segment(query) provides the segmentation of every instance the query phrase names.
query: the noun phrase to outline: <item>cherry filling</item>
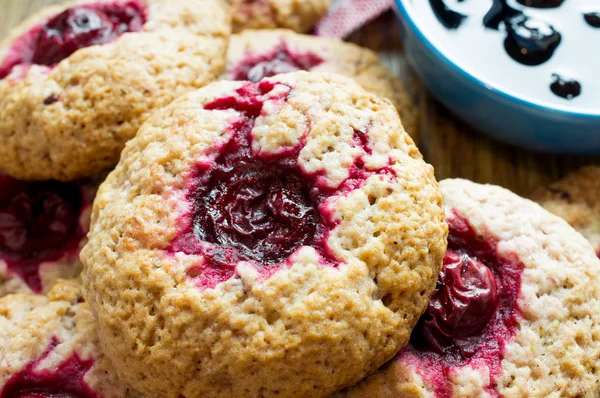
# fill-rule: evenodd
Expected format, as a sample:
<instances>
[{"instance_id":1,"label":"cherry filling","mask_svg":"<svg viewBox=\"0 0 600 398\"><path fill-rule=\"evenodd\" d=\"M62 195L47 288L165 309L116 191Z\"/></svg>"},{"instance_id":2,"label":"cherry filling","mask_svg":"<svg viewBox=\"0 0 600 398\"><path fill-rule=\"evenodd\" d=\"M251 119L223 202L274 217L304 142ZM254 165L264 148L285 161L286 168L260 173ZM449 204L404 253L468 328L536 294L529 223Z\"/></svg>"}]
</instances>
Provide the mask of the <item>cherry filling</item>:
<instances>
[{"instance_id":1,"label":"cherry filling","mask_svg":"<svg viewBox=\"0 0 600 398\"><path fill-rule=\"evenodd\" d=\"M94 45L102 45L110 42L127 32L141 31L145 22L145 13L139 0L132 0L122 3L98 3L69 8L50 19L43 25L36 27L15 41L9 53L0 65L0 79L6 77L15 66L32 64L52 66L73 54L76 50Z\"/></svg>"},{"instance_id":2,"label":"cherry filling","mask_svg":"<svg viewBox=\"0 0 600 398\"><path fill-rule=\"evenodd\" d=\"M262 267L278 265L301 246L312 246L323 234L323 224L317 208L318 195L311 191L312 183L302 173L297 164L298 148L290 148L282 153L263 156L253 153L251 132L256 118L260 115L265 97L273 87L272 83L264 82L257 85L249 84L236 91L239 96L222 98L204 106L208 110L220 110L233 109L239 112L241 119L233 124L230 139L219 151L219 155L208 165L200 164L195 172L188 198L193 204L192 223L184 233L174 241L172 251L180 251L190 254L203 254L206 263L190 271L190 277L198 277L199 286L213 287L232 276L239 261L251 261ZM274 99L280 101L284 97Z\"/></svg>"},{"instance_id":3,"label":"cherry filling","mask_svg":"<svg viewBox=\"0 0 600 398\"><path fill-rule=\"evenodd\" d=\"M257 56L248 56L237 65L232 74L233 80L248 80L256 83L265 77L270 77L279 74L304 70L308 71L325 62L322 58L312 53L293 53L283 41L282 43L269 53Z\"/></svg>"},{"instance_id":4,"label":"cherry filling","mask_svg":"<svg viewBox=\"0 0 600 398\"><path fill-rule=\"evenodd\" d=\"M492 396L499 396L494 389L494 380L500 373L504 346L514 334L519 324L520 313L517 302L520 291L521 277L523 266L516 258L502 256L498 253L497 242L489 237L476 232L465 219L456 214L448 220L450 232L448 239L448 251L444 259L444 265L428 307L412 334L409 346L401 352L400 358L415 367L418 373L434 388L437 397L452 397L452 389L448 379L453 369L472 364L476 368L484 366L490 370L491 384L486 388Z\"/></svg>"},{"instance_id":5,"label":"cherry filling","mask_svg":"<svg viewBox=\"0 0 600 398\"><path fill-rule=\"evenodd\" d=\"M36 370L41 361L48 357L48 356L58 344L58 340L54 339L51 344L42 357L29 363L18 373L9 378L0 393L0 398L96 398L97 394L90 388L84 380L85 375L93 365L93 360L84 360L76 353L60 364L54 370Z\"/></svg>"},{"instance_id":6,"label":"cherry filling","mask_svg":"<svg viewBox=\"0 0 600 398\"><path fill-rule=\"evenodd\" d=\"M5 176L0 176L0 259L7 263L8 271L17 275L24 280L35 293L41 292L42 288L39 272L40 265L45 262L58 261L70 252L76 251L85 233L79 224L79 219L83 205L82 192L76 183L42 182L29 183L15 180Z\"/></svg>"},{"instance_id":7,"label":"cherry filling","mask_svg":"<svg viewBox=\"0 0 600 398\"><path fill-rule=\"evenodd\" d=\"M496 279L491 270L477 260L472 258L467 255L448 250L445 256L443 269L439 277L438 285L432 296L426 313L420 321L420 332L426 344L433 350L441 354L454 345L458 347L464 356L472 356L477 349L477 345L472 345L468 338L479 335L487 325L494 314L498 305L498 295Z\"/></svg>"},{"instance_id":8,"label":"cherry filling","mask_svg":"<svg viewBox=\"0 0 600 398\"><path fill-rule=\"evenodd\" d=\"M197 187L193 198L197 204L194 222L194 231L201 240L229 248L239 260L252 260L265 265L273 265L281 262L301 246L309 246L314 243L319 224L319 216L303 177L295 167L280 161L267 161L255 158L252 153L249 137L238 137L231 140L217 159L208 176L201 177L205 182Z\"/></svg>"},{"instance_id":9,"label":"cherry filling","mask_svg":"<svg viewBox=\"0 0 600 398\"><path fill-rule=\"evenodd\" d=\"M182 217L180 231L166 250L173 255L179 253L202 256L201 262L187 270L189 276L201 288L212 288L234 276L237 262L248 261L255 265L261 277L267 277L287 263L287 259L300 247L309 246L315 249L324 265L336 266L339 261L327 246L328 233L337 225L324 199L336 195L342 195L359 188L370 175L377 174L393 175L393 170L387 166L380 169L370 170L365 167L362 156L372 153L367 132L355 132L352 143L363 153L355 158L347 179L335 188L323 183L323 172L308 174L297 163L304 140L291 147L283 147L275 153L256 152L253 148L252 131L257 117L261 114L265 101L280 104L286 101L291 89L285 85L264 81L257 84L249 82L237 90L233 96L220 98L204 106L205 110L235 110L239 117L230 125L227 142L215 145L209 152L215 154L212 159L198 163L190 175L186 196L192 206L191 212Z\"/></svg>"}]
</instances>

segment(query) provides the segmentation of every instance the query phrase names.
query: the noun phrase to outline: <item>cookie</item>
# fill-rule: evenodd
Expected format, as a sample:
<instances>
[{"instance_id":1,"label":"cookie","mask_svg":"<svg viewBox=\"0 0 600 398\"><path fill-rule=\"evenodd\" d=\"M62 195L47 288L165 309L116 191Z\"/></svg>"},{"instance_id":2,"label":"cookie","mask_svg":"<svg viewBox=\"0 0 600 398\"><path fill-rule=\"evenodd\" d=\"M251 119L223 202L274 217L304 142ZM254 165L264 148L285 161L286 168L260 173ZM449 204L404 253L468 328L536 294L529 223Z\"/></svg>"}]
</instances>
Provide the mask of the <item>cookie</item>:
<instances>
[{"instance_id":1,"label":"cookie","mask_svg":"<svg viewBox=\"0 0 600 398\"><path fill-rule=\"evenodd\" d=\"M58 278L75 278L80 274L82 266L79 260L79 252L84 243L89 227L89 219L96 186L93 182L28 182L16 180L4 175L0 175L0 297L10 293L45 293Z\"/></svg>"},{"instance_id":2,"label":"cookie","mask_svg":"<svg viewBox=\"0 0 600 398\"><path fill-rule=\"evenodd\" d=\"M244 29L263 29L284 28L291 29L298 32L307 32L327 13L331 0L229 0L233 11L233 31L238 32Z\"/></svg>"},{"instance_id":3,"label":"cookie","mask_svg":"<svg viewBox=\"0 0 600 398\"><path fill-rule=\"evenodd\" d=\"M533 203L499 187L480 185L464 180L444 180L440 185L445 198L446 218L449 225L448 251L444 259L444 267L428 307L411 336L410 344L392 361L374 375L340 396L353 397L592 397L600 391L600 264L588 242L562 220Z\"/></svg>"},{"instance_id":4,"label":"cookie","mask_svg":"<svg viewBox=\"0 0 600 398\"><path fill-rule=\"evenodd\" d=\"M402 127L393 105L365 91L349 79L336 75L295 72L256 82L217 82L178 100L151 118L127 145L118 165L101 186L94 204L89 242L82 251L83 279L90 304L99 321L100 341L125 381L149 397L288 396L324 396L356 382L394 356L407 341L433 290L446 248L446 233L440 193L432 171Z\"/></svg>"},{"instance_id":5,"label":"cookie","mask_svg":"<svg viewBox=\"0 0 600 398\"><path fill-rule=\"evenodd\" d=\"M256 82L265 77L301 70L337 73L352 78L365 89L381 97L389 98L397 108L404 128L414 139L418 135L418 110L402 81L382 65L377 55L371 50L339 40L303 35L286 30L255 31L249 30L237 35L232 35L227 60L226 69L222 78L228 80L248 80Z\"/></svg>"},{"instance_id":6,"label":"cookie","mask_svg":"<svg viewBox=\"0 0 600 398\"><path fill-rule=\"evenodd\" d=\"M3 297L0 302L0 398L33 397L128 398L139 397L137 393L119 381L109 361L102 353L99 347L94 318L83 298L81 287L75 282L58 281L46 296L39 295L17 294Z\"/></svg>"},{"instance_id":7,"label":"cookie","mask_svg":"<svg viewBox=\"0 0 600 398\"><path fill-rule=\"evenodd\" d=\"M26 180L73 180L85 177L93 177L116 164L125 142L134 136L141 123L156 109L169 103L176 97L212 81L222 72L230 25L229 9L223 0L102 0L98 1L79 1L60 6L49 7L14 29L0 48L0 169L15 178Z\"/></svg>"},{"instance_id":8,"label":"cookie","mask_svg":"<svg viewBox=\"0 0 600 398\"><path fill-rule=\"evenodd\" d=\"M548 210L564 219L587 239L600 257L600 167L588 166L570 174L563 179L537 191L532 198Z\"/></svg>"}]
</instances>

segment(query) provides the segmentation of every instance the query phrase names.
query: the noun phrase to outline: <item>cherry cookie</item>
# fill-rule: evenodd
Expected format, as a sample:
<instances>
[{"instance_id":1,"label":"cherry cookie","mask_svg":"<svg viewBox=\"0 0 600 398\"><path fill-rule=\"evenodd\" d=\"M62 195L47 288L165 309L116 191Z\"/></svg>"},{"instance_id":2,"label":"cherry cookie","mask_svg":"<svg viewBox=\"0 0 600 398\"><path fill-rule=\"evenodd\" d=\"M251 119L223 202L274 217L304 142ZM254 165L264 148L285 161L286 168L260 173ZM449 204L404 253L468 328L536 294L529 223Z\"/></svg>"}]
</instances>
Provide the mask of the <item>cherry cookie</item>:
<instances>
[{"instance_id":1,"label":"cherry cookie","mask_svg":"<svg viewBox=\"0 0 600 398\"><path fill-rule=\"evenodd\" d=\"M96 186L91 183L46 181L47 182L26 182L13 179L5 175L0 175L0 297L10 293L20 292L45 293L58 278L75 278L80 274L82 266L79 260L79 252L84 243L89 227L89 219Z\"/></svg>"},{"instance_id":2,"label":"cherry cookie","mask_svg":"<svg viewBox=\"0 0 600 398\"><path fill-rule=\"evenodd\" d=\"M12 31L8 39L0 46L0 170L20 180L72 180L85 177L93 177L116 164L125 142L134 136L140 125L156 108L166 105L179 95L200 87L216 78L222 72L230 26L230 14L224 0L100 0L96 1L77 1L61 6L48 7Z\"/></svg>"},{"instance_id":3,"label":"cherry cookie","mask_svg":"<svg viewBox=\"0 0 600 398\"><path fill-rule=\"evenodd\" d=\"M479 185L465 180L445 180L440 183L446 206L446 219L449 225L448 250L444 259L444 266L427 310L412 333L410 344L392 361L374 375L342 395L353 397L593 397L600 389L600 262L587 242L562 220L533 203L499 187Z\"/></svg>"},{"instance_id":4,"label":"cherry cookie","mask_svg":"<svg viewBox=\"0 0 600 398\"><path fill-rule=\"evenodd\" d=\"M22 294L9 295L0 299L0 340L2 349L0 351L0 398L39 397L115 398L138 397L140 396L119 381L109 361L102 353L99 348L95 322L87 304L83 302L81 287L75 282L58 281L49 292L47 296Z\"/></svg>"},{"instance_id":5,"label":"cherry cookie","mask_svg":"<svg viewBox=\"0 0 600 398\"><path fill-rule=\"evenodd\" d=\"M389 98L397 108L404 128L414 140L418 132L418 110L402 81L382 65L377 55L371 50L335 39L330 39L298 34L291 31L281 29L279 30L257 31L250 30L231 37L225 74L221 77L226 80L248 80L257 82L266 77L301 70L337 73L352 78L365 89L381 97Z\"/></svg>"},{"instance_id":6,"label":"cherry cookie","mask_svg":"<svg viewBox=\"0 0 600 398\"><path fill-rule=\"evenodd\" d=\"M150 397L287 396L324 396L356 382L394 356L406 342L434 287L447 246L441 196L432 171L402 127L393 105L361 89L349 79L336 75L296 72L254 82L218 82L176 101L148 121L124 150L119 164L100 188L94 205L90 241L82 250L83 279L91 306L98 318L101 343L125 381Z\"/></svg>"},{"instance_id":7,"label":"cherry cookie","mask_svg":"<svg viewBox=\"0 0 600 398\"><path fill-rule=\"evenodd\" d=\"M532 198L548 210L564 219L587 239L591 244L600 258L600 167L589 166L572 173L563 179L537 191Z\"/></svg>"},{"instance_id":8,"label":"cherry cookie","mask_svg":"<svg viewBox=\"0 0 600 398\"><path fill-rule=\"evenodd\" d=\"M248 28L259 29L288 28L298 32L308 32L328 11L331 1L329 0L228 0L232 6L233 12L233 29L235 33Z\"/></svg>"}]
</instances>

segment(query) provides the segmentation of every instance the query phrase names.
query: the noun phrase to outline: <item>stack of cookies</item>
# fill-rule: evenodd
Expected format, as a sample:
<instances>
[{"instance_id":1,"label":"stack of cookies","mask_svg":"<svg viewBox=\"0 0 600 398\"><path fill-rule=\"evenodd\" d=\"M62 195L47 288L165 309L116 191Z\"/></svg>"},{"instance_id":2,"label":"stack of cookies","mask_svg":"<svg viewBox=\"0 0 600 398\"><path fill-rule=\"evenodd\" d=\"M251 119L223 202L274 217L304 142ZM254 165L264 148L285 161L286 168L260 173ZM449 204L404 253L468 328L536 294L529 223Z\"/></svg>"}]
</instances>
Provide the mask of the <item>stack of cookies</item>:
<instances>
[{"instance_id":1,"label":"stack of cookies","mask_svg":"<svg viewBox=\"0 0 600 398\"><path fill-rule=\"evenodd\" d=\"M418 130L416 108L402 83L382 66L374 52L345 42L303 35L329 8L328 0L81 0L45 9L13 31L0 50L0 297L0 398L51 397L104 398L147 397L529 397L544 396L595 397L600 391L600 261L590 243L558 216L501 188L459 180L438 181L413 142Z\"/></svg>"}]
</instances>

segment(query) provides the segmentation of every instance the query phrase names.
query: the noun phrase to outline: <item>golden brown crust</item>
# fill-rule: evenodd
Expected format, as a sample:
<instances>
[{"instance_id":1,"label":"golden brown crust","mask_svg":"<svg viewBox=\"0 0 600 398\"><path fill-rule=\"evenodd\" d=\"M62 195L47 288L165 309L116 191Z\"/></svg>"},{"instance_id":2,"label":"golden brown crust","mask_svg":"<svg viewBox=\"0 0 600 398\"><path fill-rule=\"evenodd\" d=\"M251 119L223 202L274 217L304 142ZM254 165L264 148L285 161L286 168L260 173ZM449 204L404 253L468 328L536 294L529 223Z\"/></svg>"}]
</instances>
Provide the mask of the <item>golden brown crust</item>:
<instances>
[{"instance_id":1,"label":"golden brown crust","mask_svg":"<svg viewBox=\"0 0 600 398\"><path fill-rule=\"evenodd\" d=\"M505 344L500 372L497 376L486 366L476 362L451 368L441 380L449 384L443 390L447 397L480 397L494 396L491 391L505 397L595 397L600 391L600 281L600 262L587 242L560 218L554 216L535 204L499 187L477 184L464 180L444 180L439 183L444 197L448 223L457 214L468 219L470 225L482 236L488 234L498 240L498 251L508 256L516 256L524 265L518 302L518 307L522 314L517 332ZM408 354L404 352L374 375L340 395L348 397L435 397L439 385L430 384Z\"/></svg>"},{"instance_id":2,"label":"golden brown crust","mask_svg":"<svg viewBox=\"0 0 600 398\"><path fill-rule=\"evenodd\" d=\"M9 295L0 299L0 341L1 345L0 366L0 394L9 379L23 370L30 363L39 361L35 370L53 372L62 364L75 356L84 361L92 361L92 366L83 376L83 381L100 398L122 398L140 396L118 380L110 362L100 351L96 331L96 324L87 304L83 302L82 288L77 282L58 281L49 292L47 296L22 294ZM73 384L79 380L71 380Z\"/></svg>"},{"instance_id":3,"label":"golden brown crust","mask_svg":"<svg viewBox=\"0 0 600 398\"><path fill-rule=\"evenodd\" d=\"M114 166L126 141L133 137L142 122L147 119L153 110L171 102L175 97L212 81L222 71L230 26L230 16L224 0L148 0L148 20L142 32L124 34L110 44L83 48L61 62L53 69L35 65L25 70L21 67L14 68L12 74L0 81L0 140L4 143L0 147L0 169L18 179L39 180L53 179L68 180L97 175L103 170ZM69 4L44 10L15 29L9 38L0 47L0 60L4 57L14 39L34 25L73 4ZM58 101L45 105L45 100L53 95Z\"/></svg>"},{"instance_id":4,"label":"golden brown crust","mask_svg":"<svg viewBox=\"0 0 600 398\"><path fill-rule=\"evenodd\" d=\"M572 173L565 178L535 192L532 198L551 212L563 218L589 241L598 254L600 254L600 167L589 166Z\"/></svg>"},{"instance_id":5,"label":"golden brown crust","mask_svg":"<svg viewBox=\"0 0 600 398\"><path fill-rule=\"evenodd\" d=\"M328 198L326 207L337 224L326 239L329 248L342 263L335 267L321 265L319 253L311 246L301 247L285 261L287 265L267 278L260 278L254 264L242 261L236 264L236 276L209 289L199 288L185 271L206 260L202 255L165 252L191 207L185 195L189 171L230 134L229 127L239 116L233 109L214 112L203 107L218 98L235 98L247 82L217 82L178 100L150 119L127 145L119 164L101 187L94 205L90 241L81 254L85 267L83 278L91 305L98 318L102 345L122 378L150 397L204 396L322 396L352 384L391 358L406 342L431 293L445 252L447 227L443 221L441 198L431 166L427 165L404 130L391 103L366 92L349 79L334 75L297 72L268 79L275 84L269 94L286 100L265 104L252 132L253 151L271 154L287 146L302 145L297 162L304 172L320 176L322 185L337 186L348 178L354 157L360 153L367 169L379 170L389 164L394 176L374 173L349 193ZM355 128L366 133L373 146L371 155L353 145Z\"/></svg>"},{"instance_id":6,"label":"golden brown crust","mask_svg":"<svg viewBox=\"0 0 600 398\"><path fill-rule=\"evenodd\" d=\"M239 32L245 29L263 29L286 28L302 33L307 32L327 13L330 4L330 0L228 0L232 6L233 16L233 32Z\"/></svg>"}]
</instances>

